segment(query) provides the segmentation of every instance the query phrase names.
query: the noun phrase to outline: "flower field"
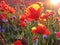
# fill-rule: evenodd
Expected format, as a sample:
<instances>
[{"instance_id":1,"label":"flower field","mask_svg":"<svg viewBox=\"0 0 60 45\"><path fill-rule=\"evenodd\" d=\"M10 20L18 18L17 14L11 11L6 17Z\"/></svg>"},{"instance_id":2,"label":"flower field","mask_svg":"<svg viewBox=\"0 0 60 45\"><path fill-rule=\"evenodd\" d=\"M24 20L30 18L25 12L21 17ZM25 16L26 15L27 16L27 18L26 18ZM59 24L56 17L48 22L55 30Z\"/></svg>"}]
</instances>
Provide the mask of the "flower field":
<instances>
[{"instance_id":1,"label":"flower field","mask_svg":"<svg viewBox=\"0 0 60 45\"><path fill-rule=\"evenodd\" d=\"M0 2L0 45L60 45L60 9L59 7L58 11L53 10L51 9L47 9L43 3L41 2L35 2L31 4L29 3L26 4L29 6L24 5L20 5L18 2L15 7L13 7L8 4L3 0Z\"/></svg>"}]
</instances>

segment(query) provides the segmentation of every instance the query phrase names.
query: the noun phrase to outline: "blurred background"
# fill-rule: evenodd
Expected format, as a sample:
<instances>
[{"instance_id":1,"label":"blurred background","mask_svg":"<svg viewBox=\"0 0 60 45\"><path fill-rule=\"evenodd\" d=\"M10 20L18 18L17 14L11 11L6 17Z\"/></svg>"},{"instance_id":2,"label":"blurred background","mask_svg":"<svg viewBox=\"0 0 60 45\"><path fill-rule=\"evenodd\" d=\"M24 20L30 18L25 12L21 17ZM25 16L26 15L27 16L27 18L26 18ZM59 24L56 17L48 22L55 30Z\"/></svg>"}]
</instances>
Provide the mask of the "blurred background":
<instances>
[{"instance_id":1,"label":"blurred background","mask_svg":"<svg viewBox=\"0 0 60 45\"><path fill-rule=\"evenodd\" d=\"M60 8L60 4L59 6L60 2L57 4L56 5L54 2L55 2L57 1L53 0L55 1L53 2L51 3L51 1L52 0L12 0L14 1L10 0L5 0L5 2L9 5L13 7L16 7L16 5L20 6L27 7L33 3L38 2L43 2L45 9L51 9L55 11L59 10L57 9ZM1 3L1 0L0 1ZM53 3L54 3L54 4L52 4Z\"/></svg>"}]
</instances>

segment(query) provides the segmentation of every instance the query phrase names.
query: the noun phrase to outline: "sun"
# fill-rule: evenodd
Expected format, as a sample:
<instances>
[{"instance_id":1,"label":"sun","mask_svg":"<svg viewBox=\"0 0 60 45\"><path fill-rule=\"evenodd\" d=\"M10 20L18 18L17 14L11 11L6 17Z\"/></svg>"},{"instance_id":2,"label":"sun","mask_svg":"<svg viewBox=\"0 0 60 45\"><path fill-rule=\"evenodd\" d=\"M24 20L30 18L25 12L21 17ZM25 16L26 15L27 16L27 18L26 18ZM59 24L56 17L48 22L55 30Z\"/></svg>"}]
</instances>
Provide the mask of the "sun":
<instances>
[{"instance_id":1,"label":"sun","mask_svg":"<svg viewBox=\"0 0 60 45\"><path fill-rule=\"evenodd\" d=\"M57 5L56 4L60 3L60 0L50 0L51 4Z\"/></svg>"}]
</instances>

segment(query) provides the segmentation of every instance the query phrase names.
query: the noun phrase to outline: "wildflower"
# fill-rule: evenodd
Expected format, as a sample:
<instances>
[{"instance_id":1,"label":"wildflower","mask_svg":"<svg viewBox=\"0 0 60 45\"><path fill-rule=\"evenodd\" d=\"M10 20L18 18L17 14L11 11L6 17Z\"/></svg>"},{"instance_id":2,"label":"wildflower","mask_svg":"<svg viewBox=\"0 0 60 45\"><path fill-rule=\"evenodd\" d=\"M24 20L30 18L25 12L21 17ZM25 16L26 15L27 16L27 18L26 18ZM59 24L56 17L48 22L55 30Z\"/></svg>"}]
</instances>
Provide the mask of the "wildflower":
<instances>
[{"instance_id":1,"label":"wildflower","mask_svg":"<svg viewBox=\"0 0 60 45\"><path fill-rule=\"evenodd\" d=\"M42 24L38 24L38 26L32 28L32 33L34 34L35 33L40 34L44 34L48 32L46 32L47 28Z\"/></svg>"},{"instance_id":2,"label":"wildflower","mask_svg":"<svg viewBox=\"0 0 60 45\"><path fill-rule=\"evenodd\" d=\"M45 39L48 39L48 36L47 35L43 35L44 40Z\"/></svg>"},{"instance_id":3,"label":"wildflower","mask_svg":"<svg viewBox=\"0 0 60 45\"><path fill-rule=\"evenodd\" d=\"M10 7L8 7L8 11L13 14L15 14L15 9Z\"/></svg>"},{"instance_id":4,"label":"wildflower","mask_svg":"<svg viewBox=\"0 0 60 45\"><path fill-rule=\"evenodd\" d=\"M16 40L13 45L22 45L21 41L20 40Z\"/></svg>"},{"instance_id":5,"label":"wildflower","mask_svg":"<svg viewBox=\"0 0 60 45\"><path fill-rule=\"evenodd\" d=\"M59 38L60 38L60 32L56 32L56 37Z\"/></svg>"},{"instance_id":6,"label":"wildflower","mask_svg":"<svg viewBox=\"0 0 60 45\"><path fill-rule=\"evenodd\" d=\"M6 29L2 28L1 27L0 32L5 32L5 30Z\"/></svg>"},{"instance_id":7,"label":"wildflower","mask_svg":"<svg viewBox=\"0 0 60 45\"><path fill-rule=\"evenodd\" d=\"M44 25L40 24L37 26L37 32L40 34L44 34L46 31L46 27Z\"/></svg>"},{"instance_id":8,"label":"wildflower","mask_svg":"<svg viewBox=\"0 0 60 45\"><path fill-rule=\"evenodd\" d=\"M2 21L3 22L7 22L8 20L3 18Z\"/></svg>"},{"instance_id":9,"label":"wildflower","mask_svg":"<svg viewBox=\"0 0 60 45\"><path fill-rule=\"evenodd\" d=\"M47 29L44 35L50 36L48 35L50 35L50 31Z\"/></svg>"},{"instance_id":10,"label":"wildflower","mask_svg":"<svg viewBox=\"0 0 60 45\"><path fill-rule=\"evenodd\" d=\"M26 14L28 20L28 18L34 20L38 20L41 13L43 9L43 7L39 7L41 6L37 4L34 4L30 5L25 11L25 16Z\"/></svg>"},{"instance_id":11,"label":"wildflower","mask_svg":"<svg viewBox=\"0 0 60 45\"><path fill-rule=\"evenodd\" d=\"M12 16L14 20L15 18L16 20L16 16Z\"/></svg>"},{"instance_id":12,"label":"wildflower","mask_svg":"<svg viewBox=\"0 0 60 45\"><path fill-rule=\"evenodd\" d=\"M3 12L7 11L6 10L13 14L15 13L15 9L8 6L5 2L6 1L1 1L0 6L0 10Z\"/></svg>"},{"instance_id":13,"label":"wildflower","mask_svg":"<svg viewBox=\"0 0 60 45\"><path fill-rule=\"evenodd\" d=\"M0 26L0 32L5 32L5 30L3 26Z\"/></svg>"},{"instance_id":14,"label":"wildflower","mask_svg":"<svg viewBox=\"0 0 60 45\"><path fill-rule=\"evenodd\" d=\"M11 20L15 20L16 18L16 16L14 16L10 17Z\"/></svg>"},{"instance_id":15,"label":"wildflower","mask_svg":"<svg viewBox=\"0 0 60 45\"><path fill-rule=\"evenodd\" d=\"M44 23L45 19L47 21L49 18L49 14L51 13L47 12L46 13L41 15L40 18L41 19L42 19Z\"/></svg>"},{"instance_id":16,"label":"wildflower","mask_svg":"<svg viewBox=\"0 0 60 45\"><path fill-rule=\"evenodd\" d=\"M0 20L5 19L6 19L6 14L0 14Z\"/></svg>"},{"instance_id":17,"label":"wildflower","mask_svg":"<svg viewBox=\"0 0 60 45\"><path fill-rule=\"evenodd\" d=\"M8 5L4 2L6 1L1 1L0 6L1 11L3 12L7 9Z\"/></svg>"},{"instance_id":18,"label":"wildflower","mask_svg":"<svg viewBox=\"0 0 60 45\"><path fill-rule=\"evenodd\" d=\"M21 21L19 25L22 27L26 27L26 22L23 21L22 23Z\"/></svg>"},{"instance_id":19,"label":"wildflower","mask_svg":"<svg viewBox=\"0 0 60 45\"><path fill-rule=\"evenodd\" d=\"M20 15L19 17L21 22L25 20L26 16L24 15Z\"/></svg>"}]
</instances>

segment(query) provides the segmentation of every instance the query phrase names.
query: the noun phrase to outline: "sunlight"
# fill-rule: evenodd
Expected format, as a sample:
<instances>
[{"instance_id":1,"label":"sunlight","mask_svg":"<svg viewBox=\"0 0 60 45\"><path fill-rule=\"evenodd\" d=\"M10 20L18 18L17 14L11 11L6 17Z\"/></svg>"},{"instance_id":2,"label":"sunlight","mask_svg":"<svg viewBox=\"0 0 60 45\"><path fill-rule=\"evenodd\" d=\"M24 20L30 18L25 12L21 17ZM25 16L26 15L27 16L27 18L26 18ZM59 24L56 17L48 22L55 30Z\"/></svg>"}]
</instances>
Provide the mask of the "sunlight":
<instances>
[{"instance_id":1,"label":"sunlight","mask_svg":"<svg viewBox=\"0 0 60 45\"><path fill-rule=\"evenodd\" d=\"M57 5L56 4L60 3L60 0L50 0L51 4Z\"/></svg>"}]
</instances>

